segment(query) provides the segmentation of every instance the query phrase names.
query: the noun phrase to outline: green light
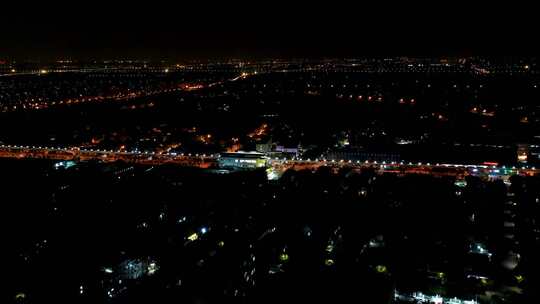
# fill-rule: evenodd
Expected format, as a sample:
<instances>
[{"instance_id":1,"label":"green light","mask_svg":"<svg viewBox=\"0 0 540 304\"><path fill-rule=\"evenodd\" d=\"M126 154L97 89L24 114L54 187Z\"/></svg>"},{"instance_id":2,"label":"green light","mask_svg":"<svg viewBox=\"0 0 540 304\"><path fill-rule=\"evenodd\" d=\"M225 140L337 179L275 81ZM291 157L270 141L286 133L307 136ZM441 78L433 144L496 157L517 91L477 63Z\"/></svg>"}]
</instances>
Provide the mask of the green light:
<instances>
[{"instance_id":1,"label":"green light","mask_svg":"<svg viewBox=\"0 0 540 304\"><path fill-rule=\"evenodd\" d=\"M386 273L387 271L387 270L386 266L382 265L377 265L375 268L378 273Z\"/></svg>"},{"instance_id":2,"label":"green light","mask_svg":"<svg viewBox=\"0 0 540 304\"><path fill-rule=\"evenodd\" d=\"M454 184L459 187L465 187L467 186L467 182L464 180L456 180Z\"/></svg>"},{"instance_id":3,"label":"green light","mask_svg":"<svg viewBox=\"0 0 540 304\"><path fill-rule=\"evenodd\" d=\"M283 262L285 262L289 260L289 257L287 253L282 253L281 255L280 253L279 259Z\"/></svg>"},{"instance_id":4,"label":"green light","mask_svg":"<svg viewBox=\"0 0 540 304\"><path fill-rule=\"evenodd\" d=\"M327 246L325 250L330 253L331 252L334 250L334 246L331 244L327 245Z\"/></svg>"}]
</instances>

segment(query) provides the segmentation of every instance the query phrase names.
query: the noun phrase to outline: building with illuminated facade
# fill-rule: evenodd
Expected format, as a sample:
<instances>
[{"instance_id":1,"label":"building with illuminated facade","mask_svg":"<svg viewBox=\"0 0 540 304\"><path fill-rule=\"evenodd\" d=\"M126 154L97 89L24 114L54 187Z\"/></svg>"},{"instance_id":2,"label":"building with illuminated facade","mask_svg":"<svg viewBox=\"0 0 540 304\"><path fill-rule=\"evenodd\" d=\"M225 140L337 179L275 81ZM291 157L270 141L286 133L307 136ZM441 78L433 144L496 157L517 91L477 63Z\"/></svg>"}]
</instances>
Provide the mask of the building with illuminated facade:
<instances>
[{"instance_id":1,"label":"building with illuminated facade","mask_svg":"<svg viewBox=\"0 0 540 304\"><path fill-rule=\"evenodd\" d=\"M253 152L244 152L233 152L221 153L218 161L220 168L243 169L253 169L266 167L267 163L267 157L263 153Z\"/></svg>"}]
</instances>

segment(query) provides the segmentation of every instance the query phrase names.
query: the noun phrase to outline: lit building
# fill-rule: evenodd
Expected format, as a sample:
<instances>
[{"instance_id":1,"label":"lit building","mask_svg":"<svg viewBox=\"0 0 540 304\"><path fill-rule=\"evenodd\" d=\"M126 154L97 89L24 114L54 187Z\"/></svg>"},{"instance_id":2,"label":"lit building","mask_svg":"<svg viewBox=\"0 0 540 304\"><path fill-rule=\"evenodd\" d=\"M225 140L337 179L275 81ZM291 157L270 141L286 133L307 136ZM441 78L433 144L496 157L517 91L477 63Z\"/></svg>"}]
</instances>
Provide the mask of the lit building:
<instances>
[{"instance_id":1,"label":"lit building","mask_svg":"<svg viewBox=\"0 0 540 304\"><path fill-rule=\"evenodd\" d=\"M271 152L275 147L275 143L274 145L270 139L268 142L262 143L257 143L256 146L256 151L262 153L266 153Z\"/></svg>"},{"instance_id":2,"label":"lit building","mask_svg":"<svg viewBox=\"0 0 540 304\"><path fill-rule=\"evenodd\" d=\"M517 159L518 163L527 163L528 159L529 150L528 145L524 144L518 144L517 147Z\"/></svg>"},{"instance_id":3,"label":"lit building","mask_svg":"<svg viewBox=\"0 0 540 304\"><path fill-rule=\"evenodd\" d=\"M55 169L59 169L62 168L67 169L76 165L77 164L73 161L62 161L55 163L54 166Z\"/></svg>"},{"instance_id":4,"label":"lit building","mask_svg":"<svg viewBox=\"0 0 540 304\"><path fill-rule=\"evenodd\" d=\"M297 147L288 148L284 146L276 146L275 151L275 152L279 152L289 154L296 156L300 155L299 154L299 148Z\"/></svg>"},{"instance_id":5,"label":"lit building","mask_svg":"<svg viewBox=\"0 0 540 304\"><path fill-rule=\"evenodd\" d=\"M259 168L266 167L267 163L267 158L264 154L256 152L244 152L241 151L237 152L232 152L221 153L218 161L220 168L246 169L254 169Z\"/></svg>"}]
</instances>

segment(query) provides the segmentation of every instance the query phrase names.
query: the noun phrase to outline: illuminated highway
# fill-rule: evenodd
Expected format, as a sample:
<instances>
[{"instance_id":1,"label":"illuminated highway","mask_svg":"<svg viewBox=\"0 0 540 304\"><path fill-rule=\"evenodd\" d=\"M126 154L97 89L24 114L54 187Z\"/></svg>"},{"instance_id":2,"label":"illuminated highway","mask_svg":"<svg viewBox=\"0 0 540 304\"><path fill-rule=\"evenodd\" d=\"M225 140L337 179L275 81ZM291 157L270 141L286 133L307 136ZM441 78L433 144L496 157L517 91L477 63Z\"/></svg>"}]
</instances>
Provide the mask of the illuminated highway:
<instances>
[{"instance_id":1,"label":"illuminated highway","mask_svg":"<svg viewBox=\"0 0 540 304\"><path fill-rule=\"evenodd\" d=\"M124 161L130 163L154 165L173 163L177 165L206 168L216 164L216 156L193 154L158 153L145 151L121 151L105 150L83 149L75 147L56 147L20 146L0 145L0 157L7 158L16 158L20 159L24 158L37 159L65 160L86 161L94 160L106 162Z\"/></svg>"},{"instance_id":2,"label":"illuminated highway","mask_svg":"<svg viewBox=\"0 0 540 304\"><path fill-rule=\"evenodd\" d=\"M243 72L238 76L224 80L205 84L201 83L197 84L182 84L177 87L162 88L153 90L143 90L122 92L106 96L81 96L77 98L71 98L63 100L53 101L40 101L9 105L0 108L0 112L9 112L22 109L27 110L36 110L49 108L55 106L88 103L92 102L93 103L111 101L126 101L142 97L148 97L165 94L184 91L189 92L224 84L228 82L233 82L247 78L258 74L258 72L249 73ZM7 74L10 75L28 75L32 74L42 75L52 73L60 73L64 71L52 71L43 70L32 72ZM83 73L92 72L96 70L80 70L76 72ZM163 73L169 73L168 70L159 70Z\"/></svg>"},{"instance_id":3,"label":"illuminated highway","mask_svg":"<svg viewBox=\"0 0 540 304\"><path fill-rule=\"evenodd\" d=\"M324 166L337 169L342 168L372 168L382 173L409 174L427 174L439 176L454 176L460 178L469 175L476 175L497 178L514 175L540 175L540 169L533 167L524 166L519 168L481 164L472 164L468 165L460 164L436 163L387 162L317 159L280 158L268 158L268 166L279 172L283 172L288 169L298 170L307 169L313 170ZM203 168L218 167L219 154L192 154L143 151L104 150L87 149L76 147L51 147L29 146L0 145L0 158L65 160L86 161L92 160L106 162L125 161L123 162L151 165L173 164L177 165Z\"/></svg>"}]
</instances>

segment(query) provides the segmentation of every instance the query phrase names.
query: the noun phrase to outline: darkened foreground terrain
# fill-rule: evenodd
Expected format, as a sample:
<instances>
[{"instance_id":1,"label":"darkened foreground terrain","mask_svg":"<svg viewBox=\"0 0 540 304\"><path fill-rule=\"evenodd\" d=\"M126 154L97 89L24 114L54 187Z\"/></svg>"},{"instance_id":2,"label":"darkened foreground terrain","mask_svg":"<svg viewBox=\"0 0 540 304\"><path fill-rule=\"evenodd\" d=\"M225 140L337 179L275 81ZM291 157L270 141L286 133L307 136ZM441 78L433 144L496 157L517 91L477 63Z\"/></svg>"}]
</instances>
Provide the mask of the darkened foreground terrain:
<instances>
[{"instance_id":1,"label":"darkened foreground terrain","mask_svg":"<svg viewBox=\"0 0 540 304\"><path fill-rule=\"evenodd\" d=\"M323 167L317 171L288 171L277 181L267 181L265 171L218 174L211 171L164 166L150 167L115 164L80 163L73 167L55 169L51 161L0 160L0 192L2 196L2 230L6 235L2 247L7 253L4 265L3 302L32 303L220 303L224 301L257 303L320 300L372 303L414 303L413 297L440 295L446 299L473 300L483 303L538 303L540 240L539 212L540 182L538 178L512 177L510 186L498 181L487 181L472 177L456 185L454 180L427 176L380 175L373 171L331 170Z\"/></svg>"}]
</instances>

